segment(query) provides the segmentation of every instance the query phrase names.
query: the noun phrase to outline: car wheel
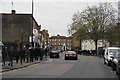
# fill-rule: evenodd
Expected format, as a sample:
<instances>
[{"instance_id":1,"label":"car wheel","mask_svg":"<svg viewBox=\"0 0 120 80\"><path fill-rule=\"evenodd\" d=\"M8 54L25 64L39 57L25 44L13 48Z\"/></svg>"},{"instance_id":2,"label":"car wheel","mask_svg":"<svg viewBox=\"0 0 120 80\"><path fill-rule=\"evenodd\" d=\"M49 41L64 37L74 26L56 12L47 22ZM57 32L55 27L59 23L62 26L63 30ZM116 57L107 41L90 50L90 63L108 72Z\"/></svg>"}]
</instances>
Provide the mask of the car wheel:
<instances>
[{"instance_id":1,"label":"car wheel","mask_svg":"<svg viewBox=\"0 0 120 80\"><path fill-rule=\"evenodd\" d=\"M116 75L119 75L118 71L116 69Z\"/></svg>"},{"instance_id":2,"label":"car wheel","mask_svg":"<svg viewBox=\"0 0 120 80\"><path fill-rule=\"evenodd\" d=\"M111 66L111 64L109 60L107 65L110 66Z\"/></svg>"},{"instance_id":3,"label":"car wheel","mask_svg":"<svg viewBox=\"0 0 120 80\"><path fill-rule=\"evenodd\" d=\"M67 60L66 56L64 59Z\"/></svg>"},{"instance_id":4,"label":"car wheel","mask_svg":"<svg viewBox=\"0 0 120 80\"><path fill-rule=\"evenodd\" d=\"M49 57L52 58L52 56Z\"/></svg>"},{"instance_id":5,"label":"car wheel","mask_svg":"<svg viewBox=\"0 0 120 80\"><path fill-rule=\"evenodd\" d=\"M77 58L74 59L77 60Z\"/></svg>"},{"instance_id":6,"label":"car wheel","mask_svg":"<svg viewBox=\"0 0 120 80\"><path fill-rule=\"evenodd\" d=\"M104 57L104 64L106 64L105 59Z\"/></svg>"},{"instance_id":7,"label":"car wheel","mask_svg":"<svg viewBox=\"0 0 120 80\"><path fill-rule=\"evenodd\" d=\"M112 69L114 72L116 70L116 66L113 62Z\"/></svg>"}]
</instances>

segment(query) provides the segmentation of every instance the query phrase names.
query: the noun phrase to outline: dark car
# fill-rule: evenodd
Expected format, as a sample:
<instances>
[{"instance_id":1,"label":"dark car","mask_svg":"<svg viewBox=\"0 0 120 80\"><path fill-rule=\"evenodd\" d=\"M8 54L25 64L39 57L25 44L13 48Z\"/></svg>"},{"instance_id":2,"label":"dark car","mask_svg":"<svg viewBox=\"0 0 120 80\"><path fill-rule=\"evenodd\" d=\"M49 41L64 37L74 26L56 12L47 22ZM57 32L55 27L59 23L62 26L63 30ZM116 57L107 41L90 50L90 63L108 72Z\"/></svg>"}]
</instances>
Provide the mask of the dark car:
<instances>
[{"instance_id":1,"label":"dark car","mask_svg":"<svg viewBox=\"0 0 120 80\"><path fill-rule=\"evenodd\" d=\"M75 51L69 51L65 53L65 60L72 59L77 60L78 59L77 54Z\"/></svg>"},{"instance_id":2,"label":"dark car","mask_svg":"<svg viewBox=\"0 0 120 80\"><path fill-rule=\"evenodd\" d=\"M51 51L50 54L50 58L59 58L59 51L55 50L57 51Z\"/></svg>"}]
</instances>

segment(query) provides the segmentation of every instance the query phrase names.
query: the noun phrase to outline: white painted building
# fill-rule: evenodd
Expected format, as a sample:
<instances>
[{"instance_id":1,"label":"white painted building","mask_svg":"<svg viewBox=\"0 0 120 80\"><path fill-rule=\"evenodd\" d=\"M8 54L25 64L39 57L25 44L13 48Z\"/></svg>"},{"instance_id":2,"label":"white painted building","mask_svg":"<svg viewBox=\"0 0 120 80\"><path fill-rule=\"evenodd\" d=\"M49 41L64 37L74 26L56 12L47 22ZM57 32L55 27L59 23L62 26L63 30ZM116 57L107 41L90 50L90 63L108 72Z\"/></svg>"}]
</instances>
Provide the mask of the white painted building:
<instances>
[{"instance_id":1,"label":"white painted building","mask_svg":"<svg viewBox=\"0 0 120 80\"><path fill-rule=\"evenodd\" d=\"M95 50L95 42L92 40L83 40L81 43L81 50ZM99 40L97 44L97 47L105 47L109 46L109 43L107 41L103 40Z\"/></svg>"}]
</instances>

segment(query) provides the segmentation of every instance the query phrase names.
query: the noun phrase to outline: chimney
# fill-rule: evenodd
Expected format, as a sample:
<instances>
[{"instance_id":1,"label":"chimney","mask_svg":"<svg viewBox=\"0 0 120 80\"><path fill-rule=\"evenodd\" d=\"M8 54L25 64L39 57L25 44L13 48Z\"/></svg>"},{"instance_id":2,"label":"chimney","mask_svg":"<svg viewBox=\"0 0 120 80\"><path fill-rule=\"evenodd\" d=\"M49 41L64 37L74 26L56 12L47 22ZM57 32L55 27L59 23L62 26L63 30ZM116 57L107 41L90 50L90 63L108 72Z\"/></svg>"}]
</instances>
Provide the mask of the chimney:
<instances>
[{"instance_id":1,"label":"chimney","mask_svg":"<svg viewBox=\"0 0 120 80\"><path fill-rule=\"evenodd\" d=\"M12 10L12 14L15 14L17 12L14 10Z\"/></svg>"}]
</instances>

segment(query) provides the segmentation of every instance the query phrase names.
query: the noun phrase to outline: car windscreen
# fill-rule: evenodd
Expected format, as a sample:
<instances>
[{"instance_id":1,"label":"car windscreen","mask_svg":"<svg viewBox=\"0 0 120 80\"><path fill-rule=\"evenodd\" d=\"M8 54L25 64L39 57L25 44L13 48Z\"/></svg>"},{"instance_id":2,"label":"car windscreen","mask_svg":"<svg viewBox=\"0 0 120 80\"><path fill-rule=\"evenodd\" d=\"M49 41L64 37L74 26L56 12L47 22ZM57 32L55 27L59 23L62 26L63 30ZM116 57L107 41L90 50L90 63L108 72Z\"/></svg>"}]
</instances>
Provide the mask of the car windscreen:
<instances>
[{"instance_id":1,"label":"car windscreen","mask_svg":"<svg viewBox=\"0 0 120 80\"><path fill-rule=\"evenodd\" d=\"M114 54L115 53L119 50L120 50L120 49L110 49L109 52L110 54Z\"/></svg>"},{"instance_id":2,"label":"car windscreen","mask_svg":"<svg viewBox=\"0 0 120 80\"><path fill-rule=\"evenodd\" d=\"M119 51L118 49L117 54L120 59L120 50Z\"/></svg>"},{"instance_id":3,"label":"car windscreen","mask_svg":"<svg viewBox=\"0 0 120 80\"><path fill-rule=\"evenodd\" d=\"M50 53L58 53L58 51L53 51Z\"/></svg>"},{"instance_id":4,"label":"car windscreen","mask_svg":"<svg viewBox=\"0 0 120 80\"><path fill-rule=\"evenodd\" d=\"M73 51L69 51L65 54L71 54L69 53L75 54L77 53Z\"/></svg>"},{"instance_id":5,"label":"car windscreen","mask_svg":"<svg viewBox=\"0 0 120 80\"><path fill-rule=\"evenodd\" d=\"M118 58L118 61L120 61L120 50L116 53L118 53L118 57L117 55Z\"/></svg>"}]
</instances>

